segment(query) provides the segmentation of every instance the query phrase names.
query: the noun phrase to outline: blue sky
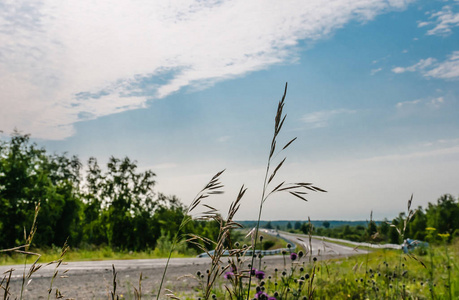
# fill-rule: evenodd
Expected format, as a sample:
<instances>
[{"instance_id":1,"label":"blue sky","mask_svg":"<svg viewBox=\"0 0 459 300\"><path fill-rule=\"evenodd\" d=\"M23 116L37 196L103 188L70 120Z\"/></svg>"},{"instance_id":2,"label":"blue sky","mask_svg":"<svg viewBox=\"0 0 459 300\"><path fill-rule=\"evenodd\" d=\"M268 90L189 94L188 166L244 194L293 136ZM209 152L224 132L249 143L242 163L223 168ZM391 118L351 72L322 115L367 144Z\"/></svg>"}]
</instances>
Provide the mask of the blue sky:
<instances>
[{"instance_id":1,"label":"blue sky","mask_svg":"<svg viewBox=\"0 0 459 300\"><path fill-rule=\"evenodd\" d=\"M285 153L287 160L278 180L314 182L329 193L310 195L308 204L283 194L273 197L265 206L263 219L367 219L372 209L375 218L393 217L405 208L410 195L414 194L413 204L425 206L445 193L459 194L459 117L459 1L346 0L324 1L198 1L184 0L166 4L147 1L66 1L18 1L0 3L0 129L7 135L17 128L51 151L74 153L84 160L94 155L102 164L111 156L127 156L138 161L140 170L151 169L157 174L157 191L177 195L186 205L217 170L227 169L222 179L226 187L226 194L208 202L225 211L243 183L249 188L238 219L255 219L273 127L273 118L286 81L289 85L285 110L288 116L280 140L298 139Z\"/></svg>"}]
</instances>

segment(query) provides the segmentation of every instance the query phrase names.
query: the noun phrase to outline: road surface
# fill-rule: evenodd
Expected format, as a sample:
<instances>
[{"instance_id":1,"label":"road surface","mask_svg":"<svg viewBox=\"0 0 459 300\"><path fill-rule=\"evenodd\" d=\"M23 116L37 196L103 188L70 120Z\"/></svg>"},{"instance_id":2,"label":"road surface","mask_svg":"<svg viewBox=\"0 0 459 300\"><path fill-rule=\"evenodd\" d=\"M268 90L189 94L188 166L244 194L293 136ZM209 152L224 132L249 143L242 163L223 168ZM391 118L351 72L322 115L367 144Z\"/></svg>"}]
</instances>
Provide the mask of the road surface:
<instances>
[{"instance_id":1,"label":"road surface","mask_svg":"<svg viewBox=\"0 0 459 300\"><path fill-rule=\"evenodd\" d=\"M136 259L134 260L116 260L71 262L61 265L57 276L53 283L52 298L54 297L56 287L61 291L65 299L107 299L113 287L112 265L115 265L117 273L117 290L119 294L123 294L127 298L133 298L133 287L138 287L140 272L143 276L142 285L142 299L151 299L155 297L156 290L159 285L165 265L167 259ZM165 287L177 292L186 292L198 288L198 284L193 275L198 271L204 272L210 266L210 258L177 258L171 259L165 283ZM280 236L307 249L312 245L311 257L322 259L347 256L366 253L365 250L355 249L314 238L309 242L307 236L295 235L289 233L279 232ZM25 280L24 299L47 299L52 277L55 271L55 265L48 265L43 267L31 276L32 281ZM11 282L11 298L19 297L24 269L24 265L0 266L0 275L4 273L13 268ZM263 263L268 270L276 268L282 269L284 262L282 255L263 257Z\"/></svg>"}]
</instances>

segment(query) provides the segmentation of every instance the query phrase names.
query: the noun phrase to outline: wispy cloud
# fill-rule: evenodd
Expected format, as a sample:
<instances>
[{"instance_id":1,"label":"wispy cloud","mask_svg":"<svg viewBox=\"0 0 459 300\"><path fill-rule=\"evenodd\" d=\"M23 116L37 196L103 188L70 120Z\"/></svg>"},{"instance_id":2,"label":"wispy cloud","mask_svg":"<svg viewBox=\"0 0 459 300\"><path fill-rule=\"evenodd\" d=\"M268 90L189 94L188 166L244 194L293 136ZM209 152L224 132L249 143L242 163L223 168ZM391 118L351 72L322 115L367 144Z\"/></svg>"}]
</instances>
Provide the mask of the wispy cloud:
<instances>
[{"instance_id":1,"label":"wispy cloud","mask_svg":"<svg viewBox=\"0 0 459 300\"><path fill-rule=\"evenodd\" d=\"M454 5L449 5L443 6L441 11L435 12L430 13L429 19L433 21L422 21L418 22L418 27L424 27L433 25L434 27L426 32L427 35L448 35L452 33L452 28L459 26L459 12L455 12L459 6L456 4Z\"/></svg>"},{"instance_id":2,"label":"wispy cloud","mask_svg":"<svg viewBox=\"0 0 459 300\"><path fill-rule=\"evenodd\" d=\"M275 64L293 61L297 56L297 42L305 39L316 40L328 35L352 20L367 21L384 12L402 9L411 1L406 0L316 1L244 1L203 1L183 0L171 2L153 1L88 1L17 0L0 4L0 96L1 101L0 128L7 132L17 127L40 138L61 139L71 136L74 132L73 123L147 106L148 99L163 98L186 87L205 88L219 81L264 69Z\"/></svg>"},{"instance_id":3,"label":"wispy cloud","mask_svg":"<svg viewBox=\"0 0 459 300\"><path fill-rule=\"evenodd\" d=\"M373 69L370 71L370 75L372 75L372 76L379 72L383 70L382 68L375 68L377 69Z\"/></svg>"},{"instance_id":4,"label":"wispy cloud","mask_svg":"<svg viewBox=\"0 0 459 300\"><path fill-rule=\"evenodd\" d=\"M420 72L423 76L427 77L443 79L448 79L455 80L459 79L459 51L453 51L444 62L439 62L434 58L421 59L418 63L408 67L396 67L392 69L392 72L400 74L406 72Z\"/></svg>"},{"instance_id":5,"label":"wispy cloud","mask_svg":"<svg viewBox=\"0 0 459 300\"><path fill-rule=\"evenodd\" d=\"M419 99L411 101L398 102L396 105L397 108L400 108L408 106L413 106L418 104L421 103L421 100Z\"/></svg>"},{"instance_id":6,"label":"wispy cloud","mask_svg":"<svg viewBox=\"0 0 459 300\"><path fill-rule=\"evenodd\" d=\"M428 58L426 59L422 59L417 63L411 66L407 67L396 67L392 69L392 72L397 73L412 72L417 71L421 71L432 65L436 60L433 58Z\"/></svg>"},{"instance_id":7,"label":"wispy cloud","mask_svg":"<svg viewBox=\"0 0 459 300\"><path fill-rule=\"evenodd\" d=\"M321 111L310 113L303 116L301 120L305 123L306 123L308 128L318 128L327 127L332 119L340 115L353 114L357 112L355 110L343 109L336 109L338 110Z\"/></svg>"},{"instance_id":8,"label":"wispy cloud","mask_svg":"<svg viewBox=\"0 0 459 300\"><path fill-rule=\"evenodd\" d=\"M396 108L401 110L410 109L414 108L420 105L427 106L435 108L439 108L445 102L444 97L433 97L435 98L422 99L418 99L411 101L398 102L396 105Z\"/></svg>"}]
</instances>

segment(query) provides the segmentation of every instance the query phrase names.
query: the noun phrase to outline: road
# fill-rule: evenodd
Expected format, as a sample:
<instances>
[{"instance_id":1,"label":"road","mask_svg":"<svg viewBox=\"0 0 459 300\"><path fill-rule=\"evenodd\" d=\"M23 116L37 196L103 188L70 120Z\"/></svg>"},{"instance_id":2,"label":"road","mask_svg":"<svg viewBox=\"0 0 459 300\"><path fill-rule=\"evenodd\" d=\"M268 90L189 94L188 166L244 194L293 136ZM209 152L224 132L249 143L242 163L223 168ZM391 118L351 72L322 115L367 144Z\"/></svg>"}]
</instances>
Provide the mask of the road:
<instances>
[{"instance_id":1,"label":"road","mask_svg":"<svg viewBox=\"0 0 459 300\"><path fill-rule=\"evenodd\" d=\"M117 290L119 294L129 295L133 298L133 287L138 287L139 276L141 272L143 276L142 287L143 299L153 299L162 276L166 259L135 259L131 260L86 261L78 262L69 262L60 266L58 275L53 283L53 294L57 286L66 299L106 299L113 287L112 265L115 265L117 273ZM193 275L198 271L204 272L210 266L210 258L177 258L171 259L170 264L166 278L165 287L178 292L184 292L197 288L198 284ZM24 299L47 299L48 292L55 269L55 265L48 265L43 267L32 275L32 281L26 280L25 293ZM355 249L322 240L314 237L311 241L312 250L311 257L316 257L320 260L336 257L340 257L366 253L365 250ZM24 269L24 265L0 266L0 274L4 274L7 270L13 269L11 284L11 292L13 296L19 297ZM300 245L308 250L310 245L307 236L279 232L280 237ZM263 257L263 262L267 269L283 268L284 261L281 255Z\"/></svg>"},{"instance_id":2,"label":"road","mask_svg":"<svg viewBox=\"0 0 459 300\"><path fill-rule=\"evenodd\" d=\"M321 237L313 236L309 242L309 236L300 234L293 234L281 231L277 232L270 230L262 229L263 232L274 236L279 236L294 243L299 245L307 251L306 255L310 255L314 257L323 256L329 257L336 256L347 256L359 254L363 254L367 253L367 250L356 248L349 247L328 241Z\"/></svg>"}]
</instances>

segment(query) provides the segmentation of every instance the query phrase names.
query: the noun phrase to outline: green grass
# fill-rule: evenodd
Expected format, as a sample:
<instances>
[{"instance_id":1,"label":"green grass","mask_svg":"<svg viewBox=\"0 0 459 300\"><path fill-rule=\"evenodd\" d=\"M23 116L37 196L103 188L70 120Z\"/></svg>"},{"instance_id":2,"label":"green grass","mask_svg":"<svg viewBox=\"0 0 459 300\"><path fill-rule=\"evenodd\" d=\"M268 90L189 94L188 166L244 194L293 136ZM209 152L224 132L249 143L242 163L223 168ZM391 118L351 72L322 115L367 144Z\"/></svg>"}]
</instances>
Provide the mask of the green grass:
<instances>
[{"instance_id":1,"label":"green grass","mask_svg":"<svg viewBox=\"0 0 459 300\"><path fill-rule=\"evenodd\" d=\"M459 272L457 264L459 257L459 239L454 243L447 246L447 253L444 246L435 246L431 249L432 257L429 252L414 259L398 250L378 250L366 255L358 255L345 258L308 263L304 258L299 262L292 262L291 266L287 266L286 276L281 276L282 269L276 274L268 268L264 280L256 280L253 284L251 298L255 297L255 287L264 287L264 291L272 297L276 291L280 294L283 288L283 282L288 282L288 287L291 291L285 293L283 297L278 299L302 299L313 289L313 299L433 299L450 299L449 293L451 292L451 299L459 299ZM231 289L231 282L223 278L214 285L214 293L218 299L229 299L225 285ZM196 295L182 294L181 299L195 299ZM313 282L306 277L315 274ZM311 288L307 287L311 282ZM450 268L448 270L448 259ZM424 266L419 261L423 262Z\"/></svg>"},{"instance_id":2,"label":"green grass","mask_svg":"<svg viewBox=\"0 0 459 300\"><path fill-rule=\"evenodd\" d=\"M83 261L106 260L144 259L167 258L167 254L161 253L157 250L136 252L130 251L115 251L109 247L98 247L100 248L90 250L78 249L71 249L65 254L64 261ZM60 248L54 248L52 249L31 249L32 252L39 253L43 256L40 257L40 263L46 263L60 259L61 252ZM0 264L5 265L24 264L25 255L21 254L2 254L0 256ZM172 257L176 258L191 257L195 257L196 253L190 253L186 254L177 252L173 252ZM27 263L33 263L37 257L29 255L27 257Z\"/></svg>"}]
</instances>

